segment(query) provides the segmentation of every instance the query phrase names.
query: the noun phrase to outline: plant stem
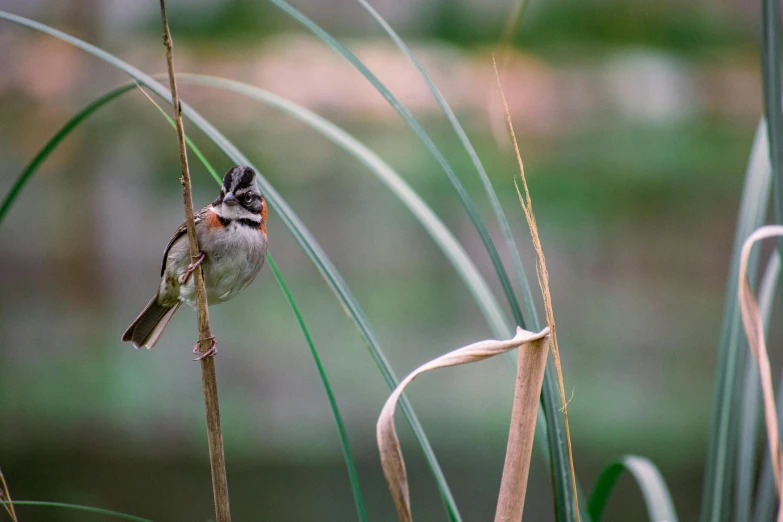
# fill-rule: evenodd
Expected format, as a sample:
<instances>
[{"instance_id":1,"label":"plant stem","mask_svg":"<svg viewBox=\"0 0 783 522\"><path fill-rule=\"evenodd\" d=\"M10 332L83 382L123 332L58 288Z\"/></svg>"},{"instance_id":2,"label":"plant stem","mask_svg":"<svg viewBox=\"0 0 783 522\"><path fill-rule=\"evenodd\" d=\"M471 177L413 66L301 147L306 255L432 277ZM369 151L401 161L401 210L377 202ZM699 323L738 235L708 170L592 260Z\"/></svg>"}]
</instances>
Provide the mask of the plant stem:
<instances>
[{"instance_id":1,"label":"plant stem","mask_svg":"<svg viewBox=\"0 0 783 522\"><path fill-rule=\"evenodd\" d=\"M206 412L207 430L214 498L217 522L230 522L229 500L222 435L219 411L217 383L216 379L214 357L206 357L201 360L202 383ZM165 0L160 0L163 29L163 42L166 48L166 56L174 117L178 140L182 176L180 180L182 187L190 254L192 259L196 259L200 250L197 242L192 197L191 181L188 164L183 123L181 113L181 105L178 95L173 64L172 40L167 18ZM196 295L200 353L204 353L211 348L212 337L209 320L206 292L201 266L193 272Z\"/></svg>"},{"instance_id":2,"label":"plant stem","mask_svg":"<svg viewBox=\"0 0 783 522\"><path fill-rule=\"evenodd\" d=\"M517 522L522 520L528 477L540 396L549 348L549 335L519 347L516 384L507 448L496 513L495 522Z\"/></svg>"}]
</instances>

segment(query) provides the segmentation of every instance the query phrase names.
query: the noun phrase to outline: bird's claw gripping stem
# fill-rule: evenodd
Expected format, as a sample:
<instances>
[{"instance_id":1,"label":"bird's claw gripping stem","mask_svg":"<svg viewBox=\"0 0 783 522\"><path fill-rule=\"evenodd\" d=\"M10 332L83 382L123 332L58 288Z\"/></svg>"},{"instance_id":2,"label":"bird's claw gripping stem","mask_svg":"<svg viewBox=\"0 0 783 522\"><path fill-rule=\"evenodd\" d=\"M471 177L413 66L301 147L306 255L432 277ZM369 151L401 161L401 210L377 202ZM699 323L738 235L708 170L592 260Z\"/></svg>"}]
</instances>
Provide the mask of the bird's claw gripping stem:
<instances>
[{"instance_id":1,"label":"bird's claw gripping stem","mask_svg":"<svg viewBox=\"0 0 783 522\"><path fill-rule=\"evenodd\" d=\"M191 264L189 264L184 274L180 278L180 284L185 285L193 272L202 264L206 257L206 254L202 251L200 251L199 254Z\"/></svg>"},{"instance_id":2,"label":"bird's claw gripping stem","mask_svg":"<svg viewBox=\"0 0 783 522\"><path fill-rule=\"evenodd\" d=\"M217 352L216 346L216 342L214 336L211 336L203 340L210 340L210 348L205 352L197 357L192 361L199 361L205 358L209 357L213 357ZM195 354L199 353L200 349L200 342L195 345L193 349L193 353Z\"/></svg>"}]
</instances>

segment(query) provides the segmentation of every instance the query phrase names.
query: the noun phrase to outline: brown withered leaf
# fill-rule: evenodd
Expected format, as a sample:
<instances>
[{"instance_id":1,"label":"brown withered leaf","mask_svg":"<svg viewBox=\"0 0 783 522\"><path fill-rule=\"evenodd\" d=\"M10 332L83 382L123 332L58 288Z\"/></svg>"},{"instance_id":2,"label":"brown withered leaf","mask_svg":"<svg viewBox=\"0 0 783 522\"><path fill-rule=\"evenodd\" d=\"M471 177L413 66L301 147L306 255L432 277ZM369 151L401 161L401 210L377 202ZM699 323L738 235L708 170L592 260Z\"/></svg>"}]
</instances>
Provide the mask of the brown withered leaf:
<instances>
[{"instance_id":1,"label":"brown withered leaf","mask_svg":"<svg viewBox=\"0 0 783 522\"><path fill-rule=\"evenodd\" d=\"M443 355L417 368L402 381L388 398L379 416L376 432L383 470L400 520L400 522L412 522L408 482L405 465L394 423L394 415L398 401L406 386L420 374L435 369L477 362L519 348L523 351L526 344L546 337L549 333L548 327L537 333L527 331L518 327L515 336L508 340L486 340L471 344Z\"/></svg>"},{"instance_id":2,"label":"brown withered leaf","mask_svg":"<svg viewBox=\"0 0 783 522\"><path fill-rule=\"evenodd\" d=\"M740 279L739 292L739 302L742 319L748 341L749 347L759 367L763 397L766 425L774 478L778 497L781 497L781 473L783 469L783 455L780 448L780 439L769 359L764 336L763 324L759 311L757 302L747 278L748 259L755 243L764 239L783 236L783 226L777 225L768 225L760 228L753 232L744 242L741 253L739 275ZM783 522L783 508L779 508L777 518L778 522Z\"/></svg>"}]
</instances>

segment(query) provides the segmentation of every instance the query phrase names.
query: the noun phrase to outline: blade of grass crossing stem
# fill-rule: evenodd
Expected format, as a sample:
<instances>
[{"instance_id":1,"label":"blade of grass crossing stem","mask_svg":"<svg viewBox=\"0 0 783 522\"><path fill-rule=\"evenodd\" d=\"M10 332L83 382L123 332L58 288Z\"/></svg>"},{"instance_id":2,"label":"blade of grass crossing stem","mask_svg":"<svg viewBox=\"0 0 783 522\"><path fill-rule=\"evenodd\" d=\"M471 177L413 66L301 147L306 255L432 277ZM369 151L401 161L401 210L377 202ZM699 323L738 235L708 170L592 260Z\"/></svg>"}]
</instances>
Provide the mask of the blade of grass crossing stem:
<instances>
[{"instance_id":1,"label":"blade of grass crossing stem","mask_svg":"<svg viewBox=\"0 0 783 522\"><path fill-rule=\"evenodd\" d=\"M501 260L498 252L480 215L464 187L457 177L453 169L429 136L410 112L389 90L351 51L346 48L314 22L284 0L268 0L315 34L321 40L353 65L375 88L402 117L430 152L446 174L449 180L456 191L464 207L475 227L490 257L516 321L525 329L525 324L510 281Z\"/></svg>"},{"instance_id":2,"label":"blade of grass crossing stem","mask_svg":"<svg viewBox=\"0 0 783 522\"><path fill-rule=\"evenodd\" d=\"M538 320L530 286L514 239L507 219L494 189L476 151L452 109L423 66L411 50L382 16L365 0L357 0L373 17L416 68L436 101L443 111L469 156L476 170L488 197L511 258L519 286L522 291L525 318L528 325L534 325L533 328L538 328ZM521 18L523 1L518 3Z\"/></svg>"},{"instance_id":3,"label":"blade of grass crossing stem","mask_svg":"<svg viewBox=\"0 0 783 522\"><path fill-rule=\"evenodd\" d=\"M298 306L282 274L270 253L267 253L267 261L296 319L310 350L331 408L333 417L337 427L339 439L345 461L359 522L367 522L367 516L364 502L359 483L358 475L346 429L324 367L307 328ZM188 146L220 186L222 181L214 168L199 149L190 139L186 138ZM162 107L156 102L140 87L141 91L173 127L174 122Z\"/></svg>"},{"instance_id":4,"label":"blade of grass crossing stem","mask_svg":"<svg viewBox=\"0 0 783 522\"><path fill-rule=\"evenodd\" d=\"M46 145L29 163L14 183L0 206L0 224L10 209L26 183L48 155L55 149L65 136L83 120L103 105L134 88L134 84L129 84L111 91L94 101L87 106L65 124Z\"/></svg>"},{"instance_id":5,"label":"blade of grass crossing stem","mask_svg":"<svg viewBox=\"0 0 783 522\"><path fill-rule=\"evenodd\" d=\"M764 119L758 125L747 169L744 187L739 209L723 314L716 375L715 400L710 427L700 522L723 522L730 516L730 497L732 489L732 469L736 456L740 399L738 391L747 361L747 349L741 323L737 297L738 285L739 256L744 239L763 223L768 206L771 171ZM749 277L753 280L757 271L758 251L752 254L749 266Z\"/></svg>"},{"instance_id":6,"label":"blade of grass crossing stem","mask_svg":"<svg viewBox=\"0 0 783 522\"><path fill-rule=\"evenodd\" d=\"M747 522L751 520L754 491L754 485L756 478L756 456L758 437L759 415L761 404L761 390L758 366L754 364L747 364L743 393L739 440L737 456L737 469L733 521L738 522ZM770 258L761 281L758 300L759 311L764 325L764 334L766 337L769 327L769 322L781 268L779 252L775 251ZM770 485L774 494L774 485L770 479ZM770 521L774 514L770 510Z\"/></svg>"},{"instance_id":7,"label":"blade of grass crossing stem","mask_svg":"<svg viewBox=\"0 0 783 522\"><path fill-rule=\"evenodd\" d=\"M599 521L608 498L618 478L624 470L630 472L640 489L648 512L650 522L678 522L678 517L669 490L658 469L653 463L644 457L629 455L606 467L599 477L590 500L589 511L592 518L595 522Z\"/></svg>"},{"instance_id":8,"label":"blade of grass crossing stem","mask_svg":"<svg viewBox=\"0 0 783 522\"><path fill-rule=\"evenodd\" d=\"M217 183L221 186L222 180L217 172L198 147L194 144L190 138L186 136L185 138L187 146L194 155L198 158L201 163ZM138 83L134 82L134 83L145 97L159 112L168 122L168 123L173 126L176 124L168 114Z\"/></svg>"},{"instance_id":9,"label":"blade of grass crossing stem","mask_svg":"<svg viewBox=\"0 0 783 522\"><path fill-rule=\"evenodd\" d=\"M258 174L257 180L269 204L276 212L339 300L350 319L354 322L381 374L388 387L394 390L398 381L380 346L364 313L334 265L304 224L281 196L268 181L259 169L210 123L188 105L183 103L182 112L194 125L202 130L234 163L251 166ZM23 17L0 11L0 18L56 37L79 48L124 72L166 101L171 102L170 94L164 86L145 73L103 50L56 29ZM408 421L434 475L451 520L461 520L455 501L429 441L407 397L403 396L400 402L401 409Z\"/></svg>"},{"instance_id":10,"label":"blade of grass crossing stem","mask_svg":"<svg viewBox=\"0 0 783 522\"><path fill-rule=\"evenodd\" d=\"M60 508L86 512L113 517L119 519L130 520L138 522L152 522L151 520L119 512L88 506L64 503L43 501L22 501L14 500L13 503L16 506L26 506L49 507ZM7 504L7 501L0 501L0 504Z\"/></svg>"}]
</instances>

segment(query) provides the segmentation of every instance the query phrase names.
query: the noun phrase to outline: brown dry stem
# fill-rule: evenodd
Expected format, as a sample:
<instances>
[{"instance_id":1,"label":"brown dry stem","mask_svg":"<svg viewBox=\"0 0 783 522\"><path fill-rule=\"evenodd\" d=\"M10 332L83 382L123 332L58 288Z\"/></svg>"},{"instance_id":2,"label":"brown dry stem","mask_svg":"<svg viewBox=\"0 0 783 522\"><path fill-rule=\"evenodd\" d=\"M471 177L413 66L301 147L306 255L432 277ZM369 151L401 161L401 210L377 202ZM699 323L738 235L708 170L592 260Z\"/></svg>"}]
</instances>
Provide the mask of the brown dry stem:
<instances>
[{"instance_id":1,"label":"brown dry stem","mask_svg":"<svg viewBox=\"0 0 783 522\"><path fill-rule=\"evenodd\" d=\"M220 419L214 357L206 357L201 360L202 385L206 412L207 431L213 489L217 522L230 522L229 500L221 426ZM163 42L166 48L166 56L174 117L178 140L182 178L180 179L182 187L190 254L192 259L196 259L200 252L196 236L191 183L181 111L181 103L178 95L173 63L173 44L167 18L165 0L160 0L160 4L163 28ZM196 295L200 354L210 349L212 336L210 327L206 291L201 267L193 272Z\"/></svg>"},{"instance_id":2,"label":"brown dry stem","mask_svg":"<svg viewBox=\"0 0 783 522\"><path fill-rule=\"evenodd\" d=\"M522 520L533 444L541 391L549 348L549 336L531 342L518 351L516 386L504 466L495 518L495 522L518 522Z\"/></svg>"},{"instance_id":3,"label":"brown dry stem","mask_svg":"<svg viewBox=\"0 0 783 522\"><path fill-rule=\"evenodd\" d=\"M521 174L521 178L525 193L524 199L515 180L515 187L529 227L532 239L537 256L537 274L544 301L547 323L551 331L551 338L550 345L557 373L559 390L562 403L572 482L575 514L576 520L580 520L577 489L567 409L568 402L566 396L559 350L556 333L556 328L549 284L549 278L544 255L532 207L532 203L526 180L523 163L516 138L506 98L501 83L496 61L493 55L493 63L506 115L506 120Z\"/></svg>"},{"instance_id":4,"label":"brown dry stem","mask_svg":"<svg viewBox=\"0 0 783 522\"><path fill-rule=\"evenodd\" d=\"M739 275L740 280L739 293L739 302L742 319L748 342L749 348L757 363L761 380L767 435L772 463L773 474L778 498L781 499L781 490L783 467L783 454L781 453L779 429L776 411L775 399L769 359L765 343L763 325L757 302L747 277L748 260L753 246L757 242L764 239L783 236L783 226L777 225L768 225L758 229L745 240L741 252ZM778 508L777 522L783 522L783 503Z\"/></svg>"},{"instance_id":5,"label":"brown dry stem","mask_svg":"<svg viewBox=\"0 0 783 522\"><path fill-rule=\"evenodd\" d=\"M517 328L516 335L507 341L489 340L474 343L443 355L419 367L411 373L400 383L387 400L379 416L376 432L383 470L397 511L400 522L412 522L409 491L406 469L394 423L394 416L397 403L406 386L421 373L440 368L477 362L509 351L519 347L521 353L529 348L529 343L544 341L550 332L548 328L536 333ZM535 414L533 414L533 426L535 426Z\"/></svg>"}]
</instances>

